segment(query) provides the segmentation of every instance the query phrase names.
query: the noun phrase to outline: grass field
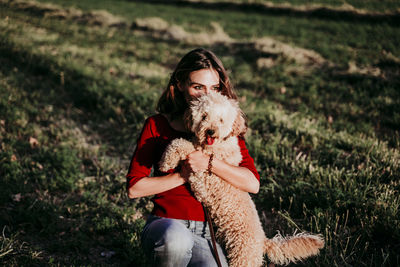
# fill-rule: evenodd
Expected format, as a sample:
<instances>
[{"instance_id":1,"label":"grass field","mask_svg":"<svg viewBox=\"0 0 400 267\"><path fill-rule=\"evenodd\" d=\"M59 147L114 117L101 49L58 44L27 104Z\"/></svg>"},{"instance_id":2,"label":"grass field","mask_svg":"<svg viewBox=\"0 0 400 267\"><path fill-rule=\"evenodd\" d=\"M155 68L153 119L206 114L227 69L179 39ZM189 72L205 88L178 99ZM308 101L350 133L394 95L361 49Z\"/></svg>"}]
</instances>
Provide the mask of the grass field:
<instances>
[{"instance_id":1,"label":"grass field","mask_svg":"<svg viewBox=\"0 0 400 267\"><path fill-rule=\"evenodd\" d=\"M261 191L253 196L268 236L273 236L278 230L288 235L297 230L321 233L327 242L320 255L304 262L299 266L400 266L400 181L400 47L400 26L383 19L365 20L315 17L201 8L154 2L66 0L32 2L0 0L0 147L0 264L7 266L147 266L140 246L139 235L151 206L148 198L129 200L125 192L125 176L136 139L146 117L154 113L155 105L178 59L191 49L201 46L211 49L220 57L229 71L251 128L245 141L261 175ZM396 1L371 1L345 1L366 10L394 11L400 7ZM312 1L319 4L340 5L343 1ZM297 1L293 4L303 4L309 1Z\"/></svg>"}]
</instances>

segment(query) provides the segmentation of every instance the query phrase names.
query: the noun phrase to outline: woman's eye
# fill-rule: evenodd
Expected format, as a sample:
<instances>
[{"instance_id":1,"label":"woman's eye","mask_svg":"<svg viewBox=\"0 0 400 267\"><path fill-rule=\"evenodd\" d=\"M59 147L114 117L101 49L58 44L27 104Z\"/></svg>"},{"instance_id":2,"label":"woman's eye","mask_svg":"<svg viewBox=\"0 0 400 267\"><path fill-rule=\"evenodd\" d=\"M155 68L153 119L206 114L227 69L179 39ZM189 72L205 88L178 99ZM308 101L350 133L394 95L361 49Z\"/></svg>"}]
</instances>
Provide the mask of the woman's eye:
<instances>
[{"instance_id":1,"label":"woman's eye","mask_svg":"<svg viewBox=\"0 0 400 267\"><path fill-rule=\"evenodd\" d=\"M197 85L193 87L195 88L193 89L200 90L202 89L202 86Z\"/></svg>"},{"instance_id":2,"label":"woman's eye","mask_svg":"<svg viewBox=\"0 0 400 267\"><path fill-rule=\"evenodd\" d=\"M218 86L217 86L213 88L215 91L220 91L220 87Z\"/></svg>"}]
</instances>

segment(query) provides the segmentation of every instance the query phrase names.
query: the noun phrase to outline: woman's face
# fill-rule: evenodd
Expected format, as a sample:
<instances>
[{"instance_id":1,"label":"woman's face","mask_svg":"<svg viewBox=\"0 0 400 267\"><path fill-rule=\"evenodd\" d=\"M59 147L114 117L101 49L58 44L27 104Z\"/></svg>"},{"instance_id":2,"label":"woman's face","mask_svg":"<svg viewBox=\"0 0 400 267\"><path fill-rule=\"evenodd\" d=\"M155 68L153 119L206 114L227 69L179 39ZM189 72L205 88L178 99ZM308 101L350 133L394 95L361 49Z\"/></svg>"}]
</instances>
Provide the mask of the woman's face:
<instances>
[{"instance_id":1,"label":"woman's face","mask_svg":"<svg viewBox=\"0 0 400 267\"><path fill-rule=\"evenodd\" d=\"M186 101L188 102L193 99L199 97L200 95L209 93L211 90L220 91L220 85L219 76L218 72L211 68L209 69L203 69L191 72L189 75L189 79L187 85L179 86L179 90L180 90L184 93Z\"/></svg>"}]
</instances>

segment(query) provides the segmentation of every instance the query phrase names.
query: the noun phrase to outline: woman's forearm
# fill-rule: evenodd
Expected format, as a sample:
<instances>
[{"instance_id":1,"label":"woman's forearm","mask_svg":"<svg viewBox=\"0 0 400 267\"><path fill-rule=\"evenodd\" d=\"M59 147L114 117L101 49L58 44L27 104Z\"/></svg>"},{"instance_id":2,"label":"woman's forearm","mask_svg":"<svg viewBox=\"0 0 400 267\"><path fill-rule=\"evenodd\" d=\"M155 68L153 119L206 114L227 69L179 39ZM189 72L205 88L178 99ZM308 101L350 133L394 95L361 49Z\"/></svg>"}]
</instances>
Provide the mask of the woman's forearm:
<instances>
[{"instance_id":1,"label":"woman's forearm","mask_svg":"<svg viewBox=\"0 0 400 267\"><path fill-rule=\"evenodd\" d=\"M185 183L185 179L181 177L180 173L174 173L163 176L155 177L147 177L143 178L133 185L132 187L128 188L128 198L134 198L147 196L157 194L171 189L181 185Z\"/></svg>"},{"instance_id":2,"label":"woman's forearm","mask_svg":"<svg viewBox=\"0 0 400 267\"><path fill-rule=\"evenodd\" d=\"M253 173L248 169L244 167L237 166L233 166L222 161L214 158L212 161L212 172L218 176L225 180L234 186L244 191L251 193L258 193L259 189L259 182Z\"/></svg>"}]
</instances>

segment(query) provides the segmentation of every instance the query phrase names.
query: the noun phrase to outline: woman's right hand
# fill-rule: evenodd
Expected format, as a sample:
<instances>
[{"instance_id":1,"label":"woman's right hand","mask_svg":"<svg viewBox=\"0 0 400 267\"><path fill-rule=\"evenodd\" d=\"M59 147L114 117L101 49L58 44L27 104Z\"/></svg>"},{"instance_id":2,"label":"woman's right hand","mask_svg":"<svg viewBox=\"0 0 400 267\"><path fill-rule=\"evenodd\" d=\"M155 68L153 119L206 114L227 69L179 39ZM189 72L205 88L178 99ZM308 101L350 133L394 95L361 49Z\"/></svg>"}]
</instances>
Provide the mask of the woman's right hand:
<instances>
[{"instance_id":1,"label":"woman's right hand","mask_svg":"<svg viewBox=\"0 0 400 267\"><path fill-rule=\"evenodd\" d=\"M185 166L184 171L172 173L168 174L164 176L152 177L145 177L140 180L128 189L128 197L133 198L142 197L157 194L166 191L181 185L187 182L188 175Z\"/></svg>"}]
</instances>

